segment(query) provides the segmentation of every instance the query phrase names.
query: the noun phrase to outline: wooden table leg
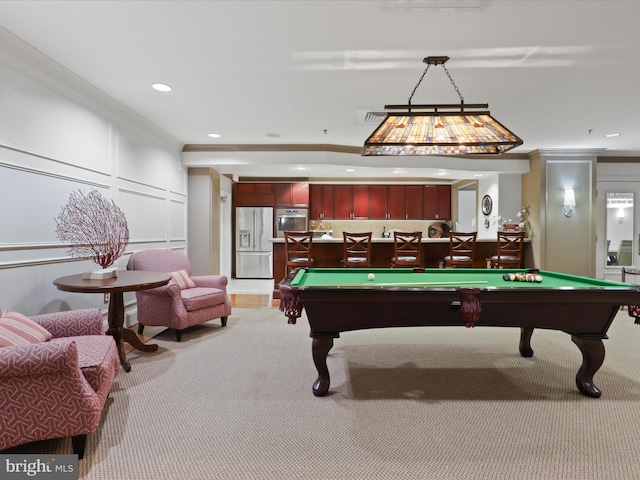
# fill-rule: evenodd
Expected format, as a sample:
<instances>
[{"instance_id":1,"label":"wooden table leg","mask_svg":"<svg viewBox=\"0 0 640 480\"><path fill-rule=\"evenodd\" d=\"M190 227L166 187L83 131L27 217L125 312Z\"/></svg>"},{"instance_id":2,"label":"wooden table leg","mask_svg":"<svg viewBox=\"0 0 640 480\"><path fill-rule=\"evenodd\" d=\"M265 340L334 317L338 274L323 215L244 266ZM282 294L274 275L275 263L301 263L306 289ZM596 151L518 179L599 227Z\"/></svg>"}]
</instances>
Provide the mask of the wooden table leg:
<instances>
[{"instance_id":1,"label":"wooden table leg","mask_svg":"<svg viewBox=\"0 0 640 480\"><path fill-rule=\"evenodd\" d=\"M124 349L124 342L127 342L135 348L142 351L155 351L159 348L157 344L147 345L141 342L135 333L131 330L123 327L124 321L124 301L122 292L110 293L110 300L108 310L108 321L109 327L107 333L114 338L118 351L121 365L126 372L131 371L131 366L127 359Z\"/></svg>"},{"instance_id":2,"label":"wooden table leg","mask_svg":"<svg viewBox=\"0 0 640 480\"><path fill-rule=\"evenodd\" d=\"M589 397L597 398L601 396L601 391L597 388L593 382L593 377L604 362L605 352L604 345L602 339L608 337L597 335L571 335L572 341L577 345L581 352L583 357L583 362L576 376L576 384L580 392Z\"/></svg>"}]
</instances>

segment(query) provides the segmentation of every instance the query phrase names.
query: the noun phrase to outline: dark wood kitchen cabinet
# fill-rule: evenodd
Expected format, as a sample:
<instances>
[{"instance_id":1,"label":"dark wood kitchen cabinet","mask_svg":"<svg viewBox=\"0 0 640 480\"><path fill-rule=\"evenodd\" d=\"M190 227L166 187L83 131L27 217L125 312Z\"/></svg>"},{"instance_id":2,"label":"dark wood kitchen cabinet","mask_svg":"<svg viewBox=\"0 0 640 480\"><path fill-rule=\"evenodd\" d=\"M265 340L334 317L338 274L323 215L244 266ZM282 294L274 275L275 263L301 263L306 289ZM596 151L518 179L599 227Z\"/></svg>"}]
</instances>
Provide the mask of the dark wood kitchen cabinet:
<instances>
[{"instance_id":1,"label":"dark wood kitchen cabinet","mask_svg":"<svg viewBox=\"0 0 640 480\"><path fill-rule=\"evenodd\" d=\"M451 216L451 187L447 185L333 185L311 184L309 190L310 220L327 219L345 220L352 219L395 220L449 220Z\"/></svg>"},{"instance_id":2,"label":"dark wood kitchen cabinet","mask_svg":"<svg viewBox=\"0 0 640 480\"><path fill-rule=\"evenodd\" d=\"M385 185L369 185L369 219L389 219L389 186Z\"/></svg>"},{"instance_id":3,"label":"dark wood kitchen cabinet","mask_svg":"<svg viewBox=\"0 0 640 480\"><path fill-rule=\"evenodd\" d=\"M233 183L233 195L235 206L274 206L275 202L275 192L274 183Z\"/></svg>"},{"instance_id":4,"label":"dark wood kitchen cabinet","mask_svg":"<svg viewBox=\"0 0 640 480\"><path fill-rule=\"evenodd\" d=\"M424 191L425 189L423 185L407 185L405 190L406 208L405 212L406 212L405 218L419 220L425 219L424 210Z\"/></svg>"},{"instance_id":5,"label":"dark wood kitchen cabinet","mask_svg":"<svg viewBox=\"0 0 640 480\"><path fill-rule=\"evenodd\" d=\"M424 217L424 185L370 185L370 219L381 219L402 220L409 219L422 220Z\"/></svg>"},{"instance_id":6,"label":"dark wood kitchen cabinet","mask_svg":"<svg viewBox=\"0 0 640 480\"><path fill-rule=\"evenodd\" d=\"M369 219L370 197L370 185L354 185L352 189L352 218L363 219Z\"/></svg>"},{"instance_id":7,"label":"dark wood kitchen cabinet","mask_svg":"<svg viewBox=\"0 0 640 480\"><path fill-rule=\"evenodd\" d=\"M275 183L276 206L281 207L309 206L309 183Z\"/></svg>"},{"instance_id":8,"label":"dark wood kitchen cabinet","mask_svg":"<svg viewBox=\"0 0 640 480\"><path fill-rule=\"evenodd\" d=\"M335 185L334 196L334 219L369 219L369 185Z\"/></svg>"},{"instance_id":9,"label":"dark wood kitchen cabinet","mask_svg":"<svg viewBox=\"0 0 640 480\"><path fill-rule=\"evenodd\" d=\"M451 219L451 185L426 185L424 191L424 219L449 220Z\"/></svg>"},{"instance_id":10,"label":"dark wood kitchen cabinet","mask_svg":"<svg viewBox=\"0 0 640 480\"><path fill-rule=\"evenodd\" d=\"M369 185L369 219L405 219L407 214L406 208L407 204L406 197L406 187L403 185Z\"/></svg>"},{"instance_id":11,"label":"dark wood kitchen cabinet","mask_svg":"<svg viewBox=\"0 0 640 480\"><path fill-rule=\"evenodd\" d=\"M309 184L310 220L327 219L334 219L334 206L335 186L331 185Z\"/></svg>"},{"instance_id":12,"label":"dark wood kitchen cabinet","mask_svg":"<svg viewBox=\"0 0 640 480\"><path fill-rule=\"evenodd\" d=\"M388 185L388 219L398 219L402 220L407 218L408 199L406 196L407 186L401 185Z\"/></svg>"},{"instance_id":13,"label":"dark wood kitchen cabinet","mask_svg":"<svg viewBox=\"0 0 640 480\"><path fill-rule=\"evenodd\" d=\"M352 204L352 189L350 185L334 185L334 219L350 219L352 211L351 202Z\"/></svg>"}]
</instances>

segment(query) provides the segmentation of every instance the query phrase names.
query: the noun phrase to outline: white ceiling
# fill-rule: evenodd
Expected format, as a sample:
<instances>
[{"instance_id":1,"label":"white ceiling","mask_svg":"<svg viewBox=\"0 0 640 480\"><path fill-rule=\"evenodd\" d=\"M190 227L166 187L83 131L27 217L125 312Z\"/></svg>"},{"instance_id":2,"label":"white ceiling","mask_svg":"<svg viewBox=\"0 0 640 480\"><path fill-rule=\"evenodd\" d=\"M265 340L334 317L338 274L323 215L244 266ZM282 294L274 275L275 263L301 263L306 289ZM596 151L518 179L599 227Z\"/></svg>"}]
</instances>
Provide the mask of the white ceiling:
<instances>
[{"instance_id":1,"label":"white ceiling","mask_svg":"<svg viewBox=\"0 0 640 480\"><path fill-rule=\"evenodd\" d=\"M488 103L492 115L524 140L524 144L509 153L522 154L538 149L603 149L601 156L640 156L640 27L640 1L453 0L146 1L0 1L0 26L13 34L185 144L321 144L360 147L377 124L361 122L363 112L381 110L385 104L405 104L424 69L423 58L432 55L450 56L447 66L466 103ZM477 172L520 172L527 169L527 161L505 161L502 157L469 160L437 157L368 157L331 151L278 153L233 151L185 154L186 165L212 165L222 172L244 176L307 177L398 177L434 176L444 170L443 179L470 178ZM432 67L415 93L412 103L458 103L458 96L441 67ZM160 93L150 88L157 81L173 86L171 93ZM206 135L213 132L223 135L215 141ZM345 173L345 166L356 167L356 173ZM617 132L620 137L604 138L604 134Z\"/></svg>"}]
</instances>

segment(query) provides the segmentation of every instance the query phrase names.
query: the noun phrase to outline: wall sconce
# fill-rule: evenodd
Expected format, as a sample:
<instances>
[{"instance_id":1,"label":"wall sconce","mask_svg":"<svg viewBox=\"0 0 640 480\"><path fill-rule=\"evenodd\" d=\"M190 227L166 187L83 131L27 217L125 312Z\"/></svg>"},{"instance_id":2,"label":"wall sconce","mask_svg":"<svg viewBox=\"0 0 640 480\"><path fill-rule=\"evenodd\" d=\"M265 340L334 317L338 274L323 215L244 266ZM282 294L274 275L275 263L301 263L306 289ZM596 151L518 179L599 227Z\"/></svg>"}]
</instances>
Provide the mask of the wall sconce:
<instances>
[{"instance_id":1,"label":"wall sconce","mask_svg":"<svg viewBox=\"0 0 640 480\"><path fill-rule=\"evenodd\" d=\"M571 188L567 188L564 192L564 214L566 217L570 217L573 215L575 206L576 206L574 190Z\"/></svg>"}]
</instances>

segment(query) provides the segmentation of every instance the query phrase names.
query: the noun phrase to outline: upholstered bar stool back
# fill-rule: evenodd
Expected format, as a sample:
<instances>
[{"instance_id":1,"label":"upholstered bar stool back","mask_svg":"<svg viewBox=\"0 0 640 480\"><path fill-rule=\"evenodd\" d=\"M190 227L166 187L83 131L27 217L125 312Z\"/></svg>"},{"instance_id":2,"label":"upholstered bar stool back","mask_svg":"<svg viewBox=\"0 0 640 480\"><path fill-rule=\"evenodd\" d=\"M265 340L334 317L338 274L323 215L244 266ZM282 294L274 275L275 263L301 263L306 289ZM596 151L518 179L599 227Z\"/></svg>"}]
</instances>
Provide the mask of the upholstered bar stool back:
<instances>
[{"instance_id":1,"label":"upholstered bar stool back","mask_svg":"<svg viewBox=\"0 0 640 480\"><path fill-rule=\"evenodd\" d=\"M465 232L449 232L449 255L445 256L443 260L443 267L459 267L472 268L475 257L475 251L477 232L463 233Z\"/></svg>"},{"instance_id":2,"label":"upholstered bar stool back","mask_svg":"<svg viewBox=\"0 0 640 480\"><path fill-rule=\"evenodd\" d=\"M312 248L313 232L309 231L302 232L284 231L285 245L285 278L291 270L302 267L312 267L314 263L312 255Z\"/></svg>"},{"instance_id":3,"label":"upholstered bar stool back","mask_svg":"<svg viewBox=\"0 0 640 480\"><path fill-rule=\"evenodd\" d=\"M344 255L342 261L343 267L371 267L371 244L372 232L355 233L343 232Z\"/></svg>"},{"instance_id":4,"label":"upholstered bar stool back","mask_svg":"<svg viewBox=\"0 0 640 480\"><path fill-rule=\"evenodd\" d=\"M524 239L525 232L498 232L497 239L497 255L490 257L489 261L492 268L522 268L522 259Z\"/></svg>"},{"instance_id":5,"label":"upholstered bar stool back","mask_svg":"<svg viewBox=\"0 0 640 480\"><path fill-rule=\"evenodd\" d=\"M391 267L421 267L421 244L422 232L402 232L394 231L394 256L391 260Z\"/></svg>"}]
</instances>

